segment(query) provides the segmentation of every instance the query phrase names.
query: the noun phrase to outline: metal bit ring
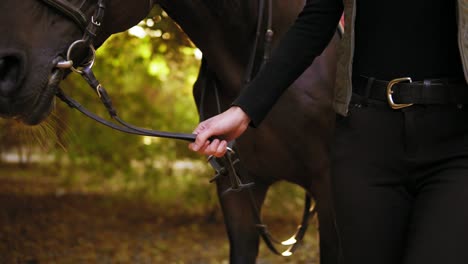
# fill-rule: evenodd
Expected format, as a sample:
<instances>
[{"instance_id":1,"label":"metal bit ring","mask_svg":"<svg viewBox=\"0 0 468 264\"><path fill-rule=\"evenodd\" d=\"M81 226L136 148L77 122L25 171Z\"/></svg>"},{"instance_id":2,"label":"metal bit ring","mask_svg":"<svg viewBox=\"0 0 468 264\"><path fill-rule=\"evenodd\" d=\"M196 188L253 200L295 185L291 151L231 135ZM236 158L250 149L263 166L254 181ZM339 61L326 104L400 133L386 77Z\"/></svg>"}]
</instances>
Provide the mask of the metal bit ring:
<instances>
[{"instance_id":1,"label":"metal bit ring","mask_svg":"<svg viewBox=\"0 0 468 264\"><path fill-rule=\"evenodd\" d=\"M73 64L70 68L71 70L82 75L83 71L77 68L83 68L85 67L92 68L94 64L96 56L96 51L93 45L91 44L88 45L88 46L92 53L91 56L90 60L82 65L76 66L76 68ZM78 40L72 43L68 49L67 54L67 61L72 61L71 57L71 53L74 48L78 45L83 43L86 44L85 40L81 39L82 40Z\"/></svg>"}]
</instances>

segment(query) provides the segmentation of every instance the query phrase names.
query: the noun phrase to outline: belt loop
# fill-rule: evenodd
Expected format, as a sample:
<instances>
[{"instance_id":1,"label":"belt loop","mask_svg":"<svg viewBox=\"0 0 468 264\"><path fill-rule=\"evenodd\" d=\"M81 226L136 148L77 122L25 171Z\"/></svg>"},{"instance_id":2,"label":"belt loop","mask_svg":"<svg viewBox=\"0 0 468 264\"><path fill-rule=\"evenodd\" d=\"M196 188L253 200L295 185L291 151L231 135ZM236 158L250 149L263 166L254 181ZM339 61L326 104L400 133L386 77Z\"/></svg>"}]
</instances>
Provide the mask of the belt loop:
<instances>
[{"instance_id":1,"label":"belt loop","mask_svg":"<svg viewBox=\"0 0 468 264\"><path fill-rule=\"evenodd\" d=\"M368 104L368 100L370 97L372 89L373 84L375 80L375 78L373 77L369 77L368 79L367 77L367 82L365 88L363 102L362 100L363 105L367 106Z\"/></svg>"}]
</instances>

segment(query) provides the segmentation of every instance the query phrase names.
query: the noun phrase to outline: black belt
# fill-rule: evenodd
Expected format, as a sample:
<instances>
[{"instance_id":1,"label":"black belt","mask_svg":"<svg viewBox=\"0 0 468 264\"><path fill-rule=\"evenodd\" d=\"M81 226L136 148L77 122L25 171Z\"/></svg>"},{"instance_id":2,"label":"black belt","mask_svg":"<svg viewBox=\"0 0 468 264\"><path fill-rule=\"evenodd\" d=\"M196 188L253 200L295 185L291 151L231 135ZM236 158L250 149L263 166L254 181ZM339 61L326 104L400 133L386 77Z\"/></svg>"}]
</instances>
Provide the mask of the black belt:
<instances>
[{"instance_id":1,"label":"black belt","mask_svg":"<svg viewBox=\"0 0 468 264\"><path fill-rule=\"evenodd\" d=\"M468 104L468 86L465 80L435 79L431 79L415 82L411 82L411 78L400 78L389 81L378 80L373 78L369 78L361 76L353 77L353 92L363 97L383 101L387 101L392 108L397 109L403 108L415 104Z\"/></svg>"}]
</instances>

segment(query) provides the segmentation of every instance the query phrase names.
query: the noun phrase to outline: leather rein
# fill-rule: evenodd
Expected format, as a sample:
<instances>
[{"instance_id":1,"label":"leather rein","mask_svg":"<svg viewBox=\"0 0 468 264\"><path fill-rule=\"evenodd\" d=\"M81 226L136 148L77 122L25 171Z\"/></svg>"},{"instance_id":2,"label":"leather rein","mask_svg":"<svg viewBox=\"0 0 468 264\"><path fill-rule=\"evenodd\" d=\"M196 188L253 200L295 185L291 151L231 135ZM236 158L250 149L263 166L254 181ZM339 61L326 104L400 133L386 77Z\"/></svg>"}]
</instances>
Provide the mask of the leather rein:
<instances>
[{"instance_id":1,"label":"leather rein","mask_svg":"<svg viewBox=\"0 0 468 264\"><path fill-rule=\"evenodd\" d=\"M241 179L248 179L248 170L242 165L238 150L236 146L235 140L228 143L228 151L224 156L219 158L212 156L208 157L208 161L215 171L215 175L209 182L219 181L222 177L227 177L231 186L222 192L221 196L234 192L247 191L249 197L250 205L257 231L271 252L277 255L285 257L292 255L301 243L307 230L308 226L309 218L316 213L316 206L312 202L311 196L306 192L304 200L304 208L301 223L297 228L296 232L288 239L284 241L280 241L274 238L269 231L267 225L263 223L260 210L251 187L255 186L253 182L244 183ZM260 68L270 59L274 32L272 28L273 10L272 0L258 0L258 6L257 25L255 37L251 50L246 72L244 79L244 85L248 85L255 75L255 66L257 51L262 34L264 38L263 49L263 55ZM214 86L214 93L219 114L221 112L221 107L218 88L215 79ZM200 114L203 120L203 104L206 91L206 87L203 88L199 109ZM277 245L286 246L286 250L282 252L277 248Z\"/></svg>"},{"instance_id":2,"label":"leather rein","mask_svg":"<svg viewBox=\"0 0 468 264\"><path fill-rule=\"evenodd\" d=\"M81 74L91 88L97 95L107 110L110 116L115 122L112 122L100 117L88 110L75 100L67 95L59 87L55 95L70 107L78 110L83 114L101 124L125 133L138 135L182 140L192 142L196 139L196 134L167 132L143 128L132 125L122 120L118 115L107 92L103 86L97 79L92 70L95 59L95 49L93 43L103 21L106 5L106 0L98 0L96 10L89 20L79 6L75 7L65 0L40 0L55 9L76 23L84 33L82 38L72 43L68 49L66 57L56 63L56 68L63 70L69 70ZM211 182L215 181L224 176L229 177L230 187L222 193L222 195L247 189L249 195L250 203L258 233L272 252L281 256L290 256L296 250L303 238L307 229L309 217L315 213L315 207L311 201L311 197L306 193L302 220L295 234L288 240L280 242L272 237L267 227L262 221L259 208L256 202L251 188L255 183L242 183L240 175L248 175L247 170L241 165L234 140L229 145L227 154L221 158L209 157L208 161L217 173ZM256 33L250 56L244 81L247 85L254 76L254 69L259 42L262 37L262 29L266 20L266 29L264 35L264 52L260 68L269 60L272 46L272 41L274 33L272 29L272 0L258 0L258 13ZM87 61L76 66L71 57L72 51L81 48L89 49L90 56ZM274 244L287 246L287 250L281 253ZM153 0L149 0L149 8L153 6ZM215 96L219 107L219 97ZM81 6L88 0L83 0ZM215 87L216 96L219 94Z\"/></svg>"},{"instance_id":3,"label":"leather rein","mask_svg":"<svg viewBox=\"0 0 468 264\"><path fill-rule=\"evenodd\" d=\"M61 0L40 0L72 20L81 28L84 33L82 38L72 43L68 49L67 54L67 58L57 63L56 67L62 69L69 69L76 73L81 74L91 88L98 96L103 104L106 108L110 116L116 123L112 122L100 117L88 110L72 98L67 95L59 88L57 91L56 96L64 102L70 107L76 109L88 117L99 123L119 131L126 133L144 136L157 137L182 140L193 142L196 138L195 134L169 132L148 129L135 126L126 122L119 117L105 88L97 79L94 74L92 69L95 59L95 49L93 43L97 34L98 34L102 24L105 12L106 4L106 0L98 0L96 9L90 20L87 19L85 14L79 8L72 5L67 1ZM91 56L88 61L76 66L71 57L73 50L85 48L89 49ZM149 1L149 6L152 7L153 1ZM82 0L83 4L87 1Z\"/></svg>"}]
</instances>

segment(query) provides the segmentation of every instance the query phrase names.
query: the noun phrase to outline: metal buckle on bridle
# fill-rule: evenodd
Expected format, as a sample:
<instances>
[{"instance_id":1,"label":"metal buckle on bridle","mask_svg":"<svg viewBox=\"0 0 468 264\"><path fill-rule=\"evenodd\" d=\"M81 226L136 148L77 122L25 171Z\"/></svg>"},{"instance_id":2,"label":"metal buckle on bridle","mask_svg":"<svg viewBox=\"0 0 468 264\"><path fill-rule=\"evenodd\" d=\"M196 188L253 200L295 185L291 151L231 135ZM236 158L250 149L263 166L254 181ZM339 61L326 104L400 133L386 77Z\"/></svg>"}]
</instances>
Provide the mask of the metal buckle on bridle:
<instances>
[{"instance_id":1,"label":"metal buckle on bridle","mask_svg":"<svg viewBox=\"0 0 468 264\"><path fill-rule=\"evenodd\" d=\"M216 173L214 177L209 182L213 182L219 179L223 176L229 177L230 185L227 189L222 192L222 196L232 192L239 192L247 188L254 186L254 182L246 183L242 182L235 167L240 161L240 160L233 148L228 146L226 154L222 157L218 158L212 155L208 156L208 161L215 171ZM234 141L230 143L234 145Z\"/></svg>"},{"instance_id":2,"label":"metal buckle on bridle","mask_svg":"<svg viewBox=\"0 0 468 264\"><path fill-rule=\"evenodd\" d=\"M397 78L390 81L387 86L386 92L388 104L389 104L391 108L396 110L399 109L405 108L413 105L413 103L401 104L396 103L394 102L392 94L393 94L393 89L392 91L393 86L399 83L403 82L407 82L411 83L412 81L413 80L409 77L405 77L401 78Z\"/></svg>"},{"instance_id":3,"label":"metal buckle on bridle","mask_svg":"<svg viewBox=\"0 0 468 264\"><path fill-rule=\"evenodd\" d=\"M98 27L102 26L101 25L101 22L99 20L95 20L94 16L91 16L91 23Z\"/></svg>"},{"instance_id":4,"label":"metal buckle on bridle","mask_svg":"<svg viewBox=\"0 0 468 264\"><path fill-rule=\"evenodd\" d=\"M106 120L88 110L78 102L68 96L59 88L57 91L56 96L66 103L70 107L75 109L99 123L114 129L125 133L146 136L176 139L194 142L197 135L186 133L178 133L153 130L135 126L124 121L117 115L117 111L113 108L111 99L104 88L94 75L92 70L96 57L96 52L94 46L92 45L98 31L103 20L105 7L105 0L98 0L98 6L90 21L84 19L83 23L74 18L81 18L81 13L75 16L76 9L72 6L62 3L62 1L46 0L42 0L47 4L62 11L65 16L69 17L78 24L84 32L82 39L73 42L68 49L66 59L58 56L59 61L57 61L55 67L64 70L69 69L76 73L81 74L91 88L95 91L106 108L110 116L116 123ZM90 49L91 52L88 51L88 61L76 66L72 59L72 51L79 47L86 49ZM83 26L84 22L88 22L88 26Z\"/></svg>"},{"instance_id":5,"label":"metal buckle on bridle","mask_svg":"<svg viewBox=\"0 0 468 264\"><path fill-rule=\"evenodd\" d=\"M59 88L56 95L69 106L76 109L90 118L104 125L125 133L148 136L176 139L192 142L196 140L196 135L183 133L173 133L161 131L151 130L135 126L125 122L118 116L106 91L93 74L92 69L95 59L95 50L92 45L93 39L96 35L104 15L105 0L98 0L98 8L95 13L90 22L85 29L83 25L87 20L81 21L81 12L79 16L74 16L75 9L59 1L49 0L42 0L46 3L60 10L75 21L85 33L82 39L74 42L69 48L67 52L67 59L56 63L56 67L62 69L71 69L73 72L80 73L90 86L98 95L112 118L117 124L108 121L91 112L67 95ZM233 149L233 141L225 157L217 158L212 156L207 159L216 171L216 176L210 181L216 181L219 177L227 175L230 184L230 188L226 189L221 195L246 189L249 197L251 207L254 217L255 225L259 234L263 239L270 250L276 254L284 256L290 256L300 244L307 228L309 216L315 213L315 207L311 207L311 198L307 192L302 222L297 231L291 238L279 244L289 246L287 250L281 253L275 248L274 243L278 243L269 233L266 225L262 224L261 216L252 191L249 187L254 186L253 182L244 184L238 174L247 175L246 170L240 164L239 156ZM263 9L265 5L264 0L260 0L256 39L253 48L246 76L246 83L250 80L253 74L255 59L255 53L257 49L258 36L260 36L261 22L265 19ZM267 29L265 36L263 64L270 58L271 43L274 31L271 29L272 21L272 1L268 0L268 6ZM87 62L78 66L74 66L71 57L71 51L79 44L83 44L83 46L90 48L92 52L91 59ZM149 1L151 7L153 1Z\"/></svg>"}]
</instances>

